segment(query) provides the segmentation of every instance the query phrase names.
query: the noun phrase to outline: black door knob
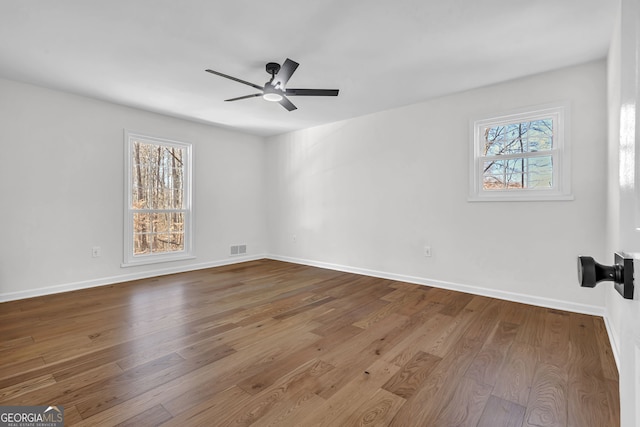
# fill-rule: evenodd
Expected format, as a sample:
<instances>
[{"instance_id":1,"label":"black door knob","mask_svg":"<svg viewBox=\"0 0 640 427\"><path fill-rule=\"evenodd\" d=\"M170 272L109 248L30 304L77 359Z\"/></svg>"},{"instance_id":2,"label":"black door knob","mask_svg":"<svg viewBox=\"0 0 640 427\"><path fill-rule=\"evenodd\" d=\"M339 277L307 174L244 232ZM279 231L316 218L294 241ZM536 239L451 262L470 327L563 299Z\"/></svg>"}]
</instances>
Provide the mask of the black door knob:
<instances>
[{"instance_id":1,"label":"black door knob","mask_svg":"<svg viewBox=\"0 0 640 427\"><path fill-rule=\"evenodd\" d=\"M623 283L623 267L620 265L607 266L597 263L592 257L586 256L580 256L578 259L578 274L580 285L583 287L594 287L598 282L605 281L613 281L616 283Z\"/></svg>"},{"instance_id":2,"label":"black door knob","mask_svg":"<svg viewBox=\"0 0 640 427\"><path fill-rule=\"evenodd\" d=\"M608 266L597 263L592 257L586 256L578 256L578 277L580 286L592 288L598 283L604 281L612 281L616 290L626 299L633 299L634 284L633 283L633 273L634 269L633 258L624 255L616 252L614 265Z\"/></svg>"}]
</instances>

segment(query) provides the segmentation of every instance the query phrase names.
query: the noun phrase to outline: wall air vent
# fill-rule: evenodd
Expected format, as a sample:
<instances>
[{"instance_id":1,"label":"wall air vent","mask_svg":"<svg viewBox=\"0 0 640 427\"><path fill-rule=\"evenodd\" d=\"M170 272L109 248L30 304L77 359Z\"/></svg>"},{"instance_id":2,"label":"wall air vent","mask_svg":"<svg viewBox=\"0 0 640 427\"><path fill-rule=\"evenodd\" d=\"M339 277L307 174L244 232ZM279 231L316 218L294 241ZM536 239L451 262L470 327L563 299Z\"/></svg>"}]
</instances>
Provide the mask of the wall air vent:
<instances>
[{"instance_id":1,"label":"wall air vent","mask_svg":"<svg viewBox=\"0 0 640 427\"><path fill-rule=\"evenodd\" d=\"M247 254L247 245L245 244L241 244L239 245L231 245L230 247L230 251L229 255L232 256L236 256L243 255Z\"/></svg>"}]
</instances>

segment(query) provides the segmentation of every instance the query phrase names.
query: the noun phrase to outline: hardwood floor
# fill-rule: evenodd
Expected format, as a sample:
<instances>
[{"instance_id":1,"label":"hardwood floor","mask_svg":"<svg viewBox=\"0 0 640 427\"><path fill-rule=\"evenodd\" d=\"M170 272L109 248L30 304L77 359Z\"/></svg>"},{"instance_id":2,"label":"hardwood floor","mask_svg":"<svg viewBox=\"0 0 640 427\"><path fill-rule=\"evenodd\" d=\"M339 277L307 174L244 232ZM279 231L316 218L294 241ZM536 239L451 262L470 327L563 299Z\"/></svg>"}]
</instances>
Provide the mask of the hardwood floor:
<instances>
[{"instance_id":1,"label":"hardwood floor","mask_svg":"<svg viewBox=\"0 0 640 427\"><path fill-rule=\"evenodd\" d=\"M350 426L354 425L403 426L545 426L606 427L619 425L618 375L603 321L598 317L558 311L433 288L268 260L258 261L0 304L0 405L63 405L67 425L268 426Z\"/></svg>"}]
</instances>

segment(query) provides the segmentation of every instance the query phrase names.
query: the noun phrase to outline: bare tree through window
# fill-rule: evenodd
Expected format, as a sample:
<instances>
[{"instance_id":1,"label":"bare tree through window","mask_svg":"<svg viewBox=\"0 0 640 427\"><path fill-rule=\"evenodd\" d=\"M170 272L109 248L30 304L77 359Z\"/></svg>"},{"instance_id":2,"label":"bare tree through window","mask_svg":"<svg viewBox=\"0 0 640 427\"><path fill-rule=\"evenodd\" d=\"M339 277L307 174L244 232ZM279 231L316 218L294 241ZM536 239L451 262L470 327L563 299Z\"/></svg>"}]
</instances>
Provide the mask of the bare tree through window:
<instances>
[{"instance_id":1,"label":"bare tree through window","mask_svg":"<svg viewBox=\"0 0 640 427\"><path fill-rule=\"evenodd\" d=\"M553 159L549 152L554 148L553 135L553 119L541 119L536 121L521 122L489 127L484 128L484 144L483 151L484 161L482 186L484 190L533 189L553 188Z\"/></svg>"},{"instance_id":2,"label":"bare tree through window","mask_svg":"<svg viewBox=\"0 0 640 427\"><path fill-rule=\"evenodd\" d=\"M185 250L185 205L184 190L185 170L184 166L185 148L135 140L132 145L132 168L131 209L133 213L133 248L134 255L140 255L181 251Z\"/></svg>"}]
</instances>

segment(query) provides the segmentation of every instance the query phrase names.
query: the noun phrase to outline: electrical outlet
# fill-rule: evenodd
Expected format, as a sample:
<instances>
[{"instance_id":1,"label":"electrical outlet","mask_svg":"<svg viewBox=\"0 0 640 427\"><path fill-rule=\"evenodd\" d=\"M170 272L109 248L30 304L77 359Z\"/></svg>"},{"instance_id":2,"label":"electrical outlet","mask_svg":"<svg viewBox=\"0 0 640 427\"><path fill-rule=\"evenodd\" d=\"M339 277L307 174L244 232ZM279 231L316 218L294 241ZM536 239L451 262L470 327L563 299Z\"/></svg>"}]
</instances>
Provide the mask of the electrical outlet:
<instances>
[{"instance_id":1,"label":"electrical outlet","mask_svg":"<svg viewBox=\"0 0 640 427\"><path fill-rule=\"evenodd\" d=\"M429 246L425 246L424 249L424 256L426 257L430 257L432 256L431 247Z\"/></svg>"},{"instance_id":2,"label":"electrical outlet","mask_svg":"<svg viewBox=\"0 0 640 427\"><path fill-rule=\"evenodd\" d=\"M92 249L92 257L96 258L101 256L101 247L97 246L94 246Z\"/></svg>"}]
</instances>

